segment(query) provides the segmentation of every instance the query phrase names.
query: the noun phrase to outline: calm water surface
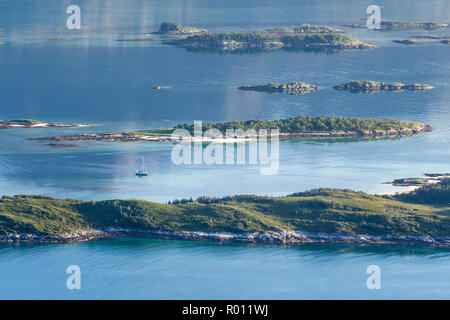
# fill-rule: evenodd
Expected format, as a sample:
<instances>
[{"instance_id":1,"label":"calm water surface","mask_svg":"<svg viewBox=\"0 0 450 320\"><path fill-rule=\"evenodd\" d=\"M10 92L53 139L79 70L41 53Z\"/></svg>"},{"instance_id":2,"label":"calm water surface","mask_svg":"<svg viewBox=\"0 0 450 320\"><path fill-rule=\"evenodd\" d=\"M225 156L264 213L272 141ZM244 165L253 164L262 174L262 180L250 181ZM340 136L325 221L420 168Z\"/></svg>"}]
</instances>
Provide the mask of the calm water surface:
<instances>
[{"instance_id":1,"label":"calm water surface","mask_svg":"<svg viewBox=\"0 0 450 320\"><path fill-rule=\"evenodd\" d=\"M414 177L426 172L450 172L450 47L431 41L421 46L401 46L390 41L418 34L450 35L449 31L415 31L385 32L345 29L352 36L378 45L377 50L337 52L276 51L268 53L223 54L189 51L155 42L117 42L116 39L149 37L143 33L154 31L161 22L171 20L213 30L255 30L306 22L338 26L360 22L370 1L163 1L80 1L83 30L70 32L65 27L67 3L55 0L37 1L0 1L0 41L6 42L0 48L0 119L31 118L49 121L95 123L99 127L54 129L13 129L0 131L0 194L40 194L89 200L120 198L137 198L163 202L177 198L205 195L216 196L245 193L279 195L320 187L350 188L375 193L394 189L381 183L395 178ZM446 250L425 249L307 246L295 248L201 244L197 243L144 240L110 240L84 244L37 246L0 246L0 297L101 298L449 298L449 254ZM168 143L77 143L79 148L55 149L27 138L90 132L168 127L181 122L285 118L299 115L318 115L393 118L418 121L433 125L434 132L404 139L372 140L356 139L352 141L309 139L280 142L280 169L276 176L260 176L259 166L175 166L170 159L172 145ZM380 1L383 17L406 21L450 21L449 1L401 1ZM429 83L436 88L426 92L384 92L368 95L333 90L332 86L355 79ZM287 82L296 80L319 85L323 90L301 96L277 95L236 90L239 85L272 82ZM79 264L83 271L83 290L75 293L64 290L65 268L70 264ZM383 274L383 290L375 293L365 288L365 268L371 264L381 265ZM145 179L136 179L134 174L143 156L151 174ZM152 91L154 85L169 86L168 90ZM49 39L69 37L73 41L54 41Z\"/></svg>"}]
</instances>

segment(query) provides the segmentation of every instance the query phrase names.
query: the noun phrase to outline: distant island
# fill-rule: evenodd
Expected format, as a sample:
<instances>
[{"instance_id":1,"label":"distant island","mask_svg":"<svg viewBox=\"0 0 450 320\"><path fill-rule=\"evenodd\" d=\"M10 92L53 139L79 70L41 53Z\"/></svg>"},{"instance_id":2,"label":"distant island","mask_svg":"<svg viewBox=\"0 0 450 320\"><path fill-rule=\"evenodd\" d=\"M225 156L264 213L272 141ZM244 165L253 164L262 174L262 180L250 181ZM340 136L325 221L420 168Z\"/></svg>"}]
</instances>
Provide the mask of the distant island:
<instances>
[{"instance_id":1,"label":"distant island","mask_svg":"<svg viewBox=\"0 0 450 320\"><path fill-rule=\"evenodd\" d=\"M174 35L189 35L198 34L209 33L209 31L205 29L200 28L196 28L187 26L183 26L179 24L172 22L163 22L160 26L159 30L155 32L153 32L153 34Z\"/></svg>"},{"instance_id":2,"label":"distant island","mask_svg":"<svg viewBox=\"0 0 450 320\"><path fill-rule=\"evenodd\" d=\"M414 39L406 39L404 40L392 40L392 42L400 44L411 45L422 45L423 43L424 42Z\"/></svg>"},{"instance_id":3,"label":"distant island","mask_svg":"<svg viewBox=\"0 0 450 320\"><path fill-rule=\"evenodd\" d=\"M281 84L275 83L271 83L263 85L240 86L239 89L242 90L261 91L271 93L285 93L287 94L298 95L307 93L321 89L314 85L309 84L302 82L290 82L292 83Z\"/></svg>"},{"instance_id":4,"label":"distant island","mask_svg":"<svg viewBox=\"0 0 450 320\"><path fill-rule=\"evenodd\" d=\"M195 200L191 199L175 200L166 204L137 200L82 201L70 199L60 200L43 196L3 196L0 200L0 241L11 242L76 242L108 237L130 236L134 237L210 241L229 241L247 243L263 243L286 244L319 242L326 243L399 244L450 247L450 241L450 178L438 183L420 188L411 193L394 196L378 196L349 190L333 189L319 189L277 197L249 195L239 195L220 198L202 197Z\"/></svg>"},{"instance_id":5,"label":"distant island","mask_svg":"<svg viewBox=\"0 0 450 320\"><path fill-rule=\"evenodd\" d=\"M401 83L396 82L394 83L389 83L373 81L365 80L358 80L356 81L351 81L351 82L334 86L335 89L340 90L347 90L355 92L366 91L376 91L387 90L392 91L405 90L429 90L433 88L431 85L420 83L416 83L408 85Z\"/></svg>"},{"instance_id":6,"label":"distant island","mask_svg":"<svg viewBox=\"0 0 450 320\"><path fill-rule=\"evenodd\" d=\"M54 123L50 123L36 120L28 119L19 119L15 120L0 120L0 129L19 128L37 128L60 127L79 127L90 126L87 124L74 124Z\"/></svg>"},{"instance_id":7,"label":"distant island","mask_svg":"<svg viewBox=\"0 0 450 320\"><path fill-rule=\"evenodd\" d=\"M291 118L271 121L261 120L234 121L214 123L203 123L202 131L214 128L225 134L227 129L258 130L265 129L269 130L278 129L280 133L279 138L327 137L361 137L406 136L432 131L432 127L419 122L406 121L391 119L338 118L323 116L314 117L300 116ZM158 129L118 132L111 132L62 136L34 138L30 138L30 140L59 142L57 141L92 141L115 142L146 141L170 141L174 142L183 140L188 141L196 141L196 139L207 142L212 142L216 140L211 137L194 137L194 124L178 124L174 128L166 129ZM191 133L193 137L184 137L173 134L174 129L184 129ZM239 138L247 139L253 139L258 137L245 135ZM232 140L235 138L231 137L226 139Z\"/></svg>"},{"instance_id":8,"label":"distant island","mask_svg":"<svg viewBox=\"0 0 450 320\"><path fill-rule=\"evenodd\" d=\"M444 23L432 22L401 22L384 19L380 23L380 29L373 29L376 30L428 30L443 29L448 28L448 24ZM357 28L367 28L367 24L352 24L348 25L344 25L344 27Z\"/></svg>"},{"instance_id":9,"label":"distant island","mask_svg":"<svg viewBox=\"0 0 450 320\"><path fill-rule=\"evenodd\" d=\"M417 35L415 36L411 36L408 38L412 39L416 39L431 40L435 40L450 39L450 36L434 35Z\"/></svg>"},{"instance_id":10,"label":"distant island","mask_svg":"<svg viewBox=\"0 0 450 320\"><path fill-rule=\"evenodd\" d=\"M264 31L265 33L281 35L298 34L316 34L339 33L344 33L344 31L333 27L323 25L301 24L303 25L281 28L277 28L267 29Z\"/></svg>"},{"instance_id":11,"label":"distant island","mask_svg":"<svg viewBox=\"0 0 450 320\"><path fill-rule=\"evenodd\" d=\"M395 179L391 182L387 182L384 184L391 184L395 186L419 186L417 187L425 186L440 182L446 179L450 179L450 173L443 173L439 174L435 173L436 174L425 173L423 178L407 178Z\"/></svg>"},{"instance_id":12,"label":"distant island","mask_svg":"<svg viewBox=\"0 0 450 320\"><path fill-rule=\"evenodd\" d=\"M368 49L375 48L375 45L366 43L342 34L342 30L326 26L305 24L286 28L277 28L256 32L240 32L206 33L193 35L165 42L165 43L182 47L205 48L218 48L226 50L232 50L246 48L261 48L266 49L289 48L316 48L339 49Z\"/></svg>"}]
</instances>

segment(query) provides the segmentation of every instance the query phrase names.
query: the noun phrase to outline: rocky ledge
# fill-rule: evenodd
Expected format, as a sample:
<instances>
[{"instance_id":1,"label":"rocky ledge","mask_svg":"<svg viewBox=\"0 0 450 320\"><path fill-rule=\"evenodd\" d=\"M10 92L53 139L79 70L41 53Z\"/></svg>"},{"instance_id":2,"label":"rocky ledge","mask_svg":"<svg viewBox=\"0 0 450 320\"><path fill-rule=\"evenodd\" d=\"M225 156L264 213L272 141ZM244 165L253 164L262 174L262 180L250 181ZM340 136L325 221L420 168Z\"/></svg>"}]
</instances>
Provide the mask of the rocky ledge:
<instances>
[{"instance_id":1,"label":"rocky ledge","mask_svg":"<svg viewBox=\"0 0 450 320\"><path fill-rule=\"evenodd\" d=\"M419 83L415 83L410 85L406 85L402 83L390 83L371 81L361 80L363 81L351 81L351 82L335 86L333 87L338 90L363 91L372 91L389 90L393 91L400 90L428 90L433 88L431 85Z\"/></svg>"},{"instance_id":2,"label":"rocky ledge","mask_svg":"<svg viewBox=\"0 0 450 320\"><path fill-rule=\"evenodd\" d=\"M0 129L17 128L37 128L60 127L81 127L90 126L87 124L75 124L53 123L49 123L35 120L25 119L20 119L16 120L0 120Z\"/></svg>"},{"instance_id":3,"label":"rocky ledge","mask_svg":"<svg viewBox=\"0 0 450 320\"><path fill-rule=\"evenodd\" d=\"M296 95L304 94L309 92L319 90L320 88L314 85L309 84L302 82L293 82L291 83L281 84L275 83L271 83L264 85L240 86L239 89L244 90L261 91L271 93L277 93L277 92L289 94Z\"/></svg>"},{"instance_id":4,"label":"rocky ledge","mask_svg":"<svg viewBox=\"0 0 450 320\"><path fill-rule=\"evenodd\" d=\"M220 242L257 243L284 245L289 244L318 243L353 244L391 244L414 245L420 245L440 247L450 247L450 237L442 237L436 238L417 236L372 235L357 235L342 233L314 233L302 231L278 231L262 233L240 233L218 232L203 232L199 231L187 232L181 232L154 230L124 229L109 228L109 229L86 231L80 231L75 233L58 236L43 236L31 234L16 234L0 235L0 241L4 242L59 243L84 242L102 238L119 237L154 238L172 240L207 241Z\"/></svg>"}]
</instances>

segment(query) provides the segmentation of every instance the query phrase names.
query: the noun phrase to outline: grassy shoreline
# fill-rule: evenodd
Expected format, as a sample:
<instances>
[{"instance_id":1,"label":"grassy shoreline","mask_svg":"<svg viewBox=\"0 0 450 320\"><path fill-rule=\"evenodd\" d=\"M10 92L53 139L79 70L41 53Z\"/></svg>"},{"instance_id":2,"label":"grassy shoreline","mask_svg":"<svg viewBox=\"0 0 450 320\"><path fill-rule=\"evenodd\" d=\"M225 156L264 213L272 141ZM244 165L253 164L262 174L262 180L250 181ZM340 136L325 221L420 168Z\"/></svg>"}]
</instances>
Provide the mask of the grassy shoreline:
<instances>
[{"instance_id":1,"label":"grassy shoreline","mask_svg":"<svg viewBox=\"0 0 450 320\"><path fill-rule=\"evenodd\" d=\"M242 195L219 198L202 197L195 200L191 199L177 200L167 204L138 200L85 201L69 199L62 200L39 196L27 196L3 197L0 201L0 239L4 241L65 242L85 241L98 238L124 235L173 239L282 243L323 242L396 243L420 243L443 246L450 245L450 178L437 184L420 188L408 196L400 195L394 197L373 195L349 190L331 189L320 189L297 193L281 197Z\"/></svg>"}]
</instances>

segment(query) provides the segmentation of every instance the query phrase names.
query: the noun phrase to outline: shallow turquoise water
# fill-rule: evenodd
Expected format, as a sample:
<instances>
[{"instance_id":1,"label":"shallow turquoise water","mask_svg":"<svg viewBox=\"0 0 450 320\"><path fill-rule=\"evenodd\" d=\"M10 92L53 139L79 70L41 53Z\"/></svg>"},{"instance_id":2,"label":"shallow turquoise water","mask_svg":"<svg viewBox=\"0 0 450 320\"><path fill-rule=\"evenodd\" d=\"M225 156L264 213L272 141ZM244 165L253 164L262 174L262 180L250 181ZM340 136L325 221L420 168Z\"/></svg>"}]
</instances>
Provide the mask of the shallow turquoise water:
<instances>
[{"instance_id":1,"label":"shallow turquoise water","mask_svg":"<svg viewBox=\"0 0 450 320\"><path fill-rule=\"evenodd\" d=\"M82 31L70 32L65 29L66 3L54 0L38 1L0 1L0 41L7 42L0 47L0 119L29 118L61 122L99 123L101 127L62 129L4 130L0 131L0 194L37 194L84 199L136 198L163 202L177 198L211 195L215 196L246 193L278 195L320 187L350 188L375 193L395 189L382 183L396 178L413 177L426 172L449 172L450 146L450 48L435 42L409 47L391 43L392 39L403 39L416 34L449 34L449 31L380 32L365 30L347 30L353 36L380 46L375 50L334 53L280 51L261 54L224 54L193 52L153 42L116 42L120 38L145 37L144 33L155 30L160 22L170 20L214 30L245 30L242 25L258 29L304 22L337 25L359 22L371 1L248 1L182 1L79 1L82 12ZM380 248L329 246L306 246L299 248L224 245L142 240L113 240L58 246L0 246L0 297L103 298L449 298L448 251L431 249ZM278 119L297 115L319 115L394 118L424 122L435 127L433 132L405 139L340 141L315 139L282 141L280 145L280 169L276 176L260 176L259 166L175 166L170 160L171 145L167 143L79 143L79 148L57 150L26 138L104 131L168 127L181 122L245 119ZM450 6L448 1L402 1L383 2L382 17L404 20L449 22ZM429 83L436 88L426 92L385 92L368 95L333 90L331 86L354 79ZM274 95L236 90L239 85L296 80L319 85L324 90L301 96ZM75 293L64 289L65 269L67 264L80 264L84 273L83 291ZM379 293L365 289L365 268L371 263L380 264L383 271L383 288ZM151 173L147 179L136 179L134 174L143 156ZM73 41L52 41L48 39L67 37L81 38ZM169 86L169 90L150 90L153 85Z\"/></svg>"}]
</instances>

